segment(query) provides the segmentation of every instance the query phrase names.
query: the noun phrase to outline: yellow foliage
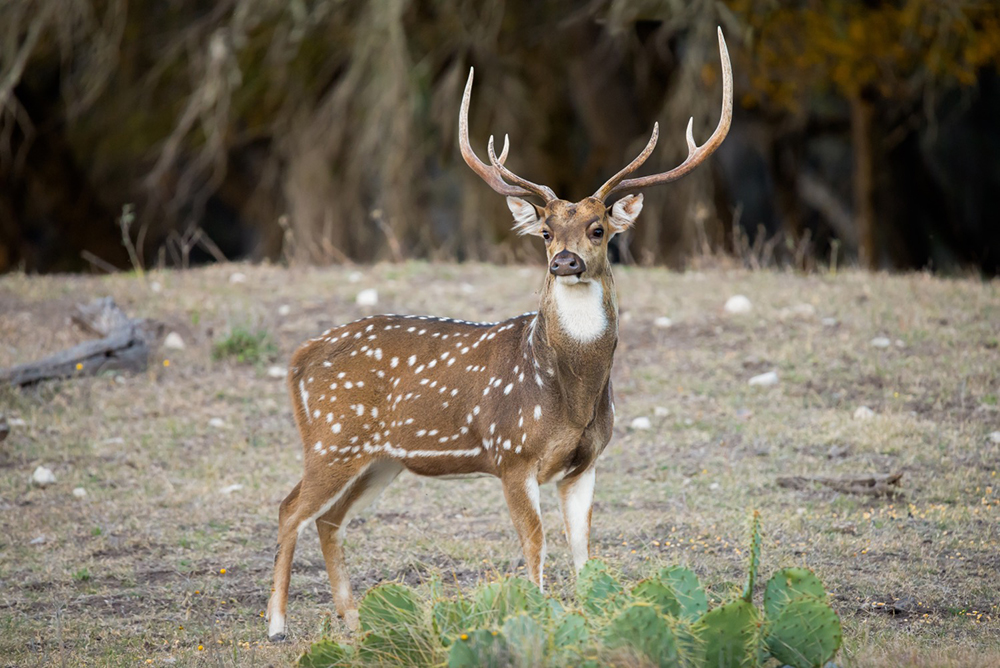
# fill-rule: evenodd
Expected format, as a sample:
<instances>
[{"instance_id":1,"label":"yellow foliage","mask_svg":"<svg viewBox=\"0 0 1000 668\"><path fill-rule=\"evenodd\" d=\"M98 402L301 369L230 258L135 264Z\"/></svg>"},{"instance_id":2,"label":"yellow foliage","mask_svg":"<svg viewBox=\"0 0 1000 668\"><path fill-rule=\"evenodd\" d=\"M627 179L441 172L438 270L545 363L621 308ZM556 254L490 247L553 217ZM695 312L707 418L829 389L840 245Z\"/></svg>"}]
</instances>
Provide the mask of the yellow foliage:
<instances>
[{"instance_id":1,"label":"yellow foliage","mask_svg":"<svg viewBox=\"0 0 1000 668\"><path fill-rule=\"evenodd\" d=\"M977 69L1000 62L1000 4L992 0L899 0L874 4L849 0L778 2L771 0L729 0L727 4L749 29L752 45L750 82L770 103L795 111L803 97L814 92L832 92L848 98L865 93L887 97L912 95L923 83L956 82L961 85L974 85Z\"/></svg>"}]
</instances>

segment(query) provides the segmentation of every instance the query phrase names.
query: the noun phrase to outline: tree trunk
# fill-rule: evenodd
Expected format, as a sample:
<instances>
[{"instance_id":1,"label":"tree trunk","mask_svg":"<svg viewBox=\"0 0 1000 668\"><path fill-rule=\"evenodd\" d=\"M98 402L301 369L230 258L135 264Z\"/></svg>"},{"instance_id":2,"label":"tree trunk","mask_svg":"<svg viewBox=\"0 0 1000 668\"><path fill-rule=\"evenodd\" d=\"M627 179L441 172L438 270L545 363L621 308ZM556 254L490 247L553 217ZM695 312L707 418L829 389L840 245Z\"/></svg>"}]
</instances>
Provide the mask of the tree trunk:
<instances>
[{"instance_id":1,"label":"tree trunk","mask_svg":"<svg viewBox=\"0 0 1000 668\"><path fill-rule=\"evenodd\" d=\"M872 127L874 111L872 103L860 94L851 98L851 125L853 160L853 168L854 215L857 234L859 258L861 265L871 270L878 269L878 253L875 230Z\"/></svg>"}]
</instances>

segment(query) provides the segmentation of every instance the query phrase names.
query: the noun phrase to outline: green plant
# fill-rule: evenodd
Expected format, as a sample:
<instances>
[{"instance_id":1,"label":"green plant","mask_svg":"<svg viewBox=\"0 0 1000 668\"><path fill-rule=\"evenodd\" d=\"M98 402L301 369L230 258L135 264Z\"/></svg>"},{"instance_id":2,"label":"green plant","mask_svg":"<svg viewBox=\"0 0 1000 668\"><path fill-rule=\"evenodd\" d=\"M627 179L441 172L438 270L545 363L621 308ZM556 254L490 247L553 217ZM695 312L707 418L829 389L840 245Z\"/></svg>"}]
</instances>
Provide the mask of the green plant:
<instances>
[{"instance_id":1,"label":"green plant","mask_svg":"<svg viewBox=\"0 0 1000 668\"><path fill-rule=\"evenodd\" d=\"M73 579L78 582L85 582L91 580L91 575L88 568L82 567L72 574Z\"/></svg>"},{"instance_id":2,"label":"green plant","mask_svg":"<svg viewBox=\"0 0 1000 668\"><path fill-rule=\"evenodd\" d=\"M742 589L734 586L720 605L710 609L707 594L693 571L677 566L663 569L627 590L601 560L589 560L579 575L576 588L577 610L541 593L534 583L513 576L482 585L468 597L444 598L439 581L431 581L429 599L398 583L381 584L368 592L358 608L363 634L350 646L326 639L314 644L302 657L299 665L311 668L354 665L446 665L452 668L479 666L592 666L639 663L664 667L709 668L779 665L803 668L822 666L835 655L842 641L839 618L829 605L822 584L810 570L790 567L776 572L765 586L762 610L753 604L761 550L760 518L755 512L751 519L748 573Z\"/></svg>"},{"instance_id":3,"label":"green plant","mask_svg":"<svg viewBox=\"0 0 1000 668\"><path fill-rule=\"evenodd\" d=\"M213 359L218 360L233 358L240 363L260 364L274 359L278 352L277 347L266 330L260 329L252 331L245 327L237 326L232 328L225 337L214 342L212 352Z\"/></svg>"}]
</instances>

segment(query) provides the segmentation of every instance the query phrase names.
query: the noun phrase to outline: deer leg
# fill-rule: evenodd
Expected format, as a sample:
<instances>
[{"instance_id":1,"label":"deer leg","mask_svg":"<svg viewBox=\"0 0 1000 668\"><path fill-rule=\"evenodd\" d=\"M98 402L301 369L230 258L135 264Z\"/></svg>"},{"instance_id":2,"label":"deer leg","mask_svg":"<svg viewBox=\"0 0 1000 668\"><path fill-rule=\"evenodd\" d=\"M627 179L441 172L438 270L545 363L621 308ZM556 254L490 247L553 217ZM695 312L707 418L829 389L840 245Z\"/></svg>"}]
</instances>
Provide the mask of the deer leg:
<instances>
[{"instance_id":1,"label":"deer leg","mask_svg":"<svg viewBox=\"0 0 1000 668\"><path fill-rule=\"evenodd\" d=\"M342 529L349 523L351 518L370 506L402 469L402 465L392 461L381 461L373 464L363 475L355 481L336 504L315 521L331 587L335 608L351 630L357 630L359 621L344 557L342 542Z\"/></svg>"},{"instance_id":2,"label":"deer leg","mask_svg":"<svg viewBox=\"0 0 1000 668\"><path fill-rule=\"evenodd\" d=\"M303 478L282 503L279 509L278 545L275 557L274 577L267 615L269 640L274 642L285 640L285 616L292 564L298 536L307 524L333 507L350 487L352 482L362 475L368 467L366 463L362 469L357 464L332 473L333 479Z\"/></svg>"},{"instance_id":3,"label":"deer leg","mask_svg":"<svg viewBox=\"0 0 1000 668\"><path fill-rule=\"evenodd\" d=\"M571 479L561 481L557 484L560 502L566 529L567 537L571 550L575 569L578 574L589 557L589 542L595 474L595 469L592 465L587 471Z\"/></svg>"},{"instance_id":4,"label":"deer leg","mask_svg":"<svg viewBox=\"0 0 1000 668\"><path fill-rule=\"evenodd\" d=\"M279 506L279 524L278 541L274 562L274 580L267 610L268 632L269 639L273 642L285 640L285 615L292 562L297 540L296 524L292 520L296 517L299 505L302 482L300 480Z\"/></svg>"},{"instance_id":5,"label":"deer leg","mask_svg":"<svg viewBox=\"0 0 1000 668\"><path fill-rule=\"evenodd\" d=\"M513 523L518 534L526 562L529 578L543 589L543 567L546 547L539 502L539 490L537 480L532 473L525 477L510 476L503 480L503 489Z\"/></svg>"}]
</instances>

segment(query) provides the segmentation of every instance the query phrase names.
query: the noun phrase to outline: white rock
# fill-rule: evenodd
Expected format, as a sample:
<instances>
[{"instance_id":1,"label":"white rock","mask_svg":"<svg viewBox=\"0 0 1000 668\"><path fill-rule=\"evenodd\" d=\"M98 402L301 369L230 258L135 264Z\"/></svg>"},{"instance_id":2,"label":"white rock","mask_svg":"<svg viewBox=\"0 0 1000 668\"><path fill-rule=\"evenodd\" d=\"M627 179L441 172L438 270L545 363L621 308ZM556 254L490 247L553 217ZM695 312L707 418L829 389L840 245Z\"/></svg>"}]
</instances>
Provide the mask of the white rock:
<instances>
[{"instance_id":1,"label":"white rock","mask_svg":"<svg viewBox=\"0 0 1000 668\"><path fill-rule=\"evenodd\" d=\"M356 297L356 303L361 306L375 306L378 302L378 291L374 288L369 288L358 293Z\"/></svg>"},{"instance_id":2,"label":"white rock","mask_svg":"<svg viewBox=\"0 0 1000 668\"><path fill-rule=\"evenodd\" d=\"M853 415L854 419L859 420L865 420L875 417L875 412L867 406L859 406L855 411Z\"/></svg>"},{"instance_id":3,"label":"white rock","mask_svg":"<svg viewBox=\"0 0 1000 668\"><path fill-rule=\"evenodd\" d=\"M186 347L182 337L176 332L171 332L164 338L164 347L168 349L177 350L182 350Z\"/></svg>"},{"instance_id":4,"label":"white rock","mask_svg":"<svg viewBox=\"0 0 1000 668\"><path fill-rule=\"evenodd\" d=\"M644 416L640 416L633 419L630 424L630 428L634 430L648 430L652 428L651 422L649 418Z\"/></svg>"},{"instance_id":5,"label":"white rock","mask_svg":"<svg viewBox=\"0 0 1000 668\"><path fill-rule=\"evenodd\" d=\"M157 293L162 293L162 284L157 281L152 281L149 285L152 292Z\"/></svg>"},{"instance_id":6,"label":"white rock","mask_svg":"<svg viewBox=\"0 0 1000 668\"><path fill-rule=\"evenodd\" d=\"M360 282L363 277L363 273L356 271L352 271L348 277L349 282L354 283Z\"/></svg>"},{"instance_id":7,"label":"white rock","mask_svg":"<svg viewBox=\"0 0 1000 668\"><path fill-rule=\"evenodd\" d=\"M79 487L75 487L72 491L73 496L79 498L83 498L87 496L87 492L85 488Z\"/></svg>"},{"instance_id":8,"label":"white rock","mask_svg":"<svg viewBox=\"0 0 1000 668\"><path fill-rule=\"evenodd\" d=\"M709 485L709 490L714 491L718 490L721 488L721 484L717 482L714 482Z\"/></svg>"},{"instance_id":9,"label":"white rock","mask_svg":"<svg viewBox=\"0 0 1000 668\"><path fill-rule=\"evenodd\" d=\"M460 289L463 294L473 294L475 291L475 287L469 283L465 282L460 285Z\"/></svg>"},{"instance_id":10,"label":"white rock","mask_svg":"<svg viewBox=\"0 0 1000 668\"><path fill-rule=\"evenodd\" d=\"M242 490L244 485L237 483L225 487L220 489L220 493L225 494L230 494L236 491Z\"/></svg>"},{"instance_id":11,"label":"white rock","mask_svg":"<svg viewBox=\"0 0 1000 668\"><path fill-rule=\"evenodd\" d=\"M826 317L821 320L822 325L828 327L833 327L839 324L837 319L832 317Z\"/></svg>"},{"instance_id":12,"label":"white rock","mask_svg":"<svg viewBox=\"0 0 1000 668\"><path fill-rule=\"evenodd\" d=\"M993 443L1000 443L1000 431L995 431L991 433L990 433L988 439Z\"/></svg>"},{"instance_id":13,"label":"white rock","mask_svg":"<svg viewBox=\"0 0 1000 668\"><path fill-rule=\"evenodd\" d=\"M657 317L654 321L654 326L661 328L667 328L671 327L673 323L671 318L663 316Z\"/></svg>"},{"instance_id":14,"label":"white rock","mask_svg":"<svg viewBox=\"0 0 1000 668\"><path fill-rule=\"evenodd\" d=\"M744 314L749 313L752 309L752 305L749 299L743 295L734 295L727 300L724 306L725 312L733 314Z\"/></svg>"},{"instance_id":15,"label":"white rock","mask_svg":"<svg viewBox=\"0 0 1000 668\"><path fill-rule=\"evenodd\" d=\"M668 408L662 406L658 406L654 408L654 416L659 417L664 417L669 416L670 412Z\"/></svg>"},{"instance_id":16,"label":"white rock","mask_svg":"<svg viewBox=\"0 0 1000 668\"><path fill-rule=\"evenodd\" d=\"M11 428L18 427L23 427L27 426L26 421L20 418L8 418L8 424Z\"/></svg>"},{"instance_id":17,"label":"white rock","mask_svg":"<svg viewBox=\"0 0 1000 668\"><path fill-rule=\"evenodd\" d=\"M210 419L208 423L210 427L217 428L225 428L226 424L224 420L217 417L215 417Z\"/></svg>"},{"instance_id":18,"label":"white rock","mask_svg":"<svg viewBox=\"0 0 1000 668\"><path fill-rule=\"evenodd\" d=\"M274 365L267 368L267 373L268 377L278 379L284 379L287 375L287 369L279 365Z\"/></svg>"},{"instance_id":19,"label":"white rock","mask_svg":"<svg viewBox=\"0 0 1000 668\"><path fill-rule=\"evenodd\" d=\"M230 284L241 284L247 282L247 276L240 272L235 272L230 275L229 280Z\"/></svg>"},{"instance_id":20,"label":"white rock","mask_svg":"<svg viewBox=\"0 0 1000 668\"><path fill-rule=\"evenodd\" d=\"M32 480L36 485L43 487L56 483L56 478L53 472L49 468L40 465L33 471Z\"/></svg>"},{"instance_id":21,"label":"white rock","mask_svg":"<svg viewBox=\"0 0 1000 668\"><path fill-rule=\"evenodd\" d=\"M38 545L43 544L47 541L44 535L40 535L30 541L29 545Z\"/></svg>"},{"instance_id":22,"label":"white rock","mask_svg":"<svg viewBox=\"0 0 1000 668\"><path fill-rule=\"evenodd\" d=\"M875 337L870 341L870 345L877 348L886 348L890 347L891 343L890 339L886 337Z\"/></svg>"},{"instance_id":23,"label":"white rock","mask_svg":"<svg viewBox=\"0 0 1000 668\"><path fill-rule=\"evenodd\" d=\"M291 308L288 304L284 304L279 307L277 311L279 316L288 316L291 312Z\"/></svg>"},{"instance_id":24,"label":"white rock","mask_svg":"<svg viewBox=\"0 0 1000 668\"><path fill-rule=\"evenodd\" d=\"M754 376L749 381L749 386L769 386L776 385L779 381L778 374L774 371L764 373Z\"/></svg>"}]
</instances>

